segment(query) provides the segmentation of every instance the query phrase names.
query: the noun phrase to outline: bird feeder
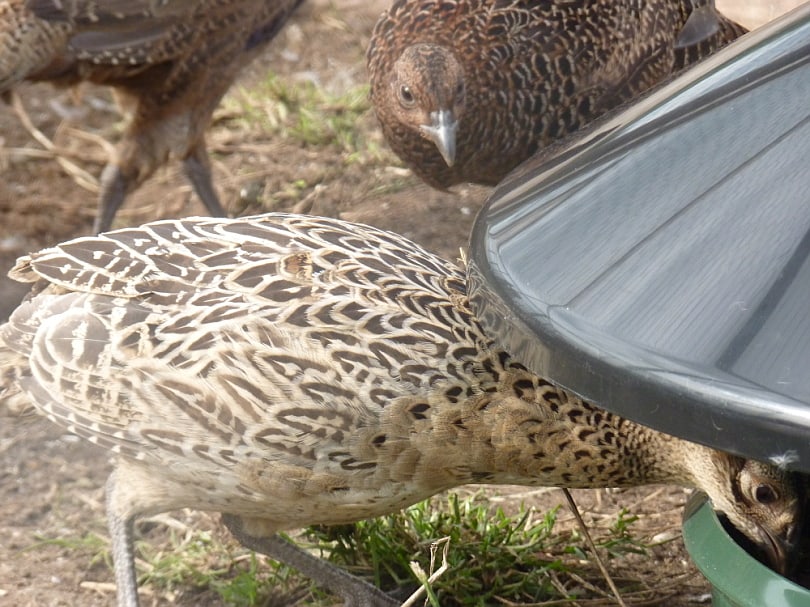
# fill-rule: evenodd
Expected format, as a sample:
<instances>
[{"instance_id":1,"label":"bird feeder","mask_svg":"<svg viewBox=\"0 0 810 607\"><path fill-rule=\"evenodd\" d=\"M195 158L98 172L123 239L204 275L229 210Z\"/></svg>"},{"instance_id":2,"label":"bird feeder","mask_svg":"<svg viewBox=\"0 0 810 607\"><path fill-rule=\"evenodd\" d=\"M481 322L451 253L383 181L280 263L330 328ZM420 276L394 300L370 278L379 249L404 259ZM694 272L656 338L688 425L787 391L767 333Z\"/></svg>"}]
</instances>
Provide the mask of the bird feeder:
<instances>
[{"instance_id":1,"label":"bird feeder","mask_svg":"<svg viewBox=\"0 0 810 607\"><path fill-rule=\"evenodd\" d=\"M479 216L472 235L470 275L472 304L489 333L534 371L613 412L667 433L750 458L810 473L810 91L810 5L803 6L775 22L749 34L622 111L611 113L583 132L526 162L500 184ZM810 592L798 586L758 602L731 594L723 577L751 558L729 538L706 507L687 510L684 530L687 548L715 588L715 605L810 606ZM783 578L768 569L759 582L783 589Z\"/></svg>"}]
</instances>

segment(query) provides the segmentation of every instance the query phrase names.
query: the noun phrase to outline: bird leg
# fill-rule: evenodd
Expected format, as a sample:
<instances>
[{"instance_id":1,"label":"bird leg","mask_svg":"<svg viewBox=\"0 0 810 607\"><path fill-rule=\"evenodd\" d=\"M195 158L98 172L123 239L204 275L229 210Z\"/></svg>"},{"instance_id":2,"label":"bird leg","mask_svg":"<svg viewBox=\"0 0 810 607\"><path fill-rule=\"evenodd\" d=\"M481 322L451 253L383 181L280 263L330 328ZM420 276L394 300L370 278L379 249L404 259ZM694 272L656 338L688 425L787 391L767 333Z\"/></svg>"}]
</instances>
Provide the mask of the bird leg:
<instances>
[{"instance_id":1,"label":"bird leg","mask_svg":"<svg viewBox=\"0 0 810 607\"><path fill-rule=\"evenodd\" d=\"M93 227L93 233L97 234L110 230L116 213L124 201L128 190L128 180L116 163L110 163L105 166L100 179L101 186L97 212Z\"/></svg>"},{"instance_id":2,"label":"bird leg","mask_svg":"<svg viewBox=\"0 0 810 607\"><path fill-rule=\"evenodd\" d=\"M237 540L247 548L266 555L273 559L293 567L320 585L345 600L344 607L397 607L399 603L372 585L331 564L308 553L275 534L267 537L259 537L248 534L244 528L244 522L240 517L229 514L222 514L222 521Z\"/></svg>"},{"instance_id":3,"label":"bird leg","mask_svg":"<svg viewBox=\"0 0 810 607\"><path fill-rule=\"evenodd\" d=\"M107 231L111 228L115 215L123 203L127 194L137 183L133 183L133 179L125 174L119 165L127 162L120 159L124 157L123 152L119 157L119 162L111 162L103 170L100 181L101 185L97 215L94 223L93 230L95 234ZM226 216L212 183L209 161L204 139L197 142L189 155L183 161L184 171L195 191L204 204L210 215L222 217Z\"/></svg>"},{"instance_id":4,"label":"bird leg","mask_svg":"<svg viewBox=\"0 0 810 607\"><path fill-rule=\"evenodd\" d=\"M203 203L211 216L220 217L225 217L226 213L213 186L210 167L210 163L204 140L201 138L193 147L190 154L183 160L184 172L191 183L196 193Z\"/></svg>"},{"instance_id":5,"label":"bird leg","mask_svg":"<svg viewBox=\"0 0 810 607\"><path fill-rule=\"evenodd\" d=\"M118 607L139 607L139 602L137 588L137 580L134 563L133 544L133 527L134 515L130 514L122 515L117 508L118 500L115 471L108 478L106 486L106 508L108 528L111 538Z\"/></svg>"}]
</instances>

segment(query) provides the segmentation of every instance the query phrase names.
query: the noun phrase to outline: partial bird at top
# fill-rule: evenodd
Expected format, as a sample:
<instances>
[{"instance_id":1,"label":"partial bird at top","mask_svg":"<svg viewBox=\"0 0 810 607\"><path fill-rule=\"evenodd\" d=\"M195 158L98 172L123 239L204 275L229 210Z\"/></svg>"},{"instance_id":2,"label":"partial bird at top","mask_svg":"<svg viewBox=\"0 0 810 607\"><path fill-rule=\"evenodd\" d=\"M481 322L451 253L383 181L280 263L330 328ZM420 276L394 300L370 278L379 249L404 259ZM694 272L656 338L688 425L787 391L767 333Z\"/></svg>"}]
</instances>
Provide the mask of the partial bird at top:
<instances>
[{"instance_id":1,"label":"partial bird at top","mask_svg":"<svg viewBox=\"0 0 810 607\"><path fill-rule=\"evenodd\" d=\"M70 431L119 456L107 486L107 504L120 607L138 605L132 546L132 522L136 516L184 507L224 512L226 524L244 544L288 563L345 597L348 605L378 607L395 604L387 596L270 534L310 524L339 524L390 513L446 489L467 483L578 487L630 486L666 482L701 488L738 529L767 552L773 564L784 568L800 513L794 480L780 469L666 435L600 409L531 372L486 334L472 311L464 269L430 253L403 236L340 220L281 214L236 219L193 218L160 222L69 242L19 259L11 277L34 284L33 293L0 328L0 407L13 412L33 408Z\"/></svg>"},{"instance_id":2,"label":"partial bird at top","mask_svg":"<svg viewBox=\"0 0 810 607\"><path fill-rule=\"evenodd\" d=\"M19 81L50 81L64 86L86 81L112 86L133 103L131 118L114 155L102 173L98 212L94 226L94 232L110 229L115 214L125 198L162 165L171 159L180 159L194 189L211 215L226 215L213 186L204 133L213 112L239 72L276 35L302 0L169 0L0 0L0 93L10 91Z\"/></svg>"},{"instance_id":3,"label":"partial bird at top","mask_svg":"<svg viewBox=\"0 0 810 607\"><path fill-rule=\"evenodd\" d=\"M635 97L677 71L742 35L747 30L718 14L712 0L571 0L397 0L376 24L367 53L372 102L388 144L415 173L433 187L444 189L461 182L495 185L514 167L552 141L576 130L608 110Z\"/></svg>"}]
</instances>

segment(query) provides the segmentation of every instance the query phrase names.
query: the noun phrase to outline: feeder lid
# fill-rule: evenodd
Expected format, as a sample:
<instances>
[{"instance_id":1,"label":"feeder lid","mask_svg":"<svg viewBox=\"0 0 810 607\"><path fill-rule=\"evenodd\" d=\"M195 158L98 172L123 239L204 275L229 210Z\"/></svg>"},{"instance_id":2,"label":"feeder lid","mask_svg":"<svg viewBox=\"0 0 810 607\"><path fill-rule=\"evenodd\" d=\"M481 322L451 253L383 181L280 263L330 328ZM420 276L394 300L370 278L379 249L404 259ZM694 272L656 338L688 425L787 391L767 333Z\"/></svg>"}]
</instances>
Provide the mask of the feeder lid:
<instances>
[{"instance_id":1,"label":"feeder lid","mask_svg":"<svg viewBox=\"0 0 810 607\"><path fill-rule=\"evenodd\" d=\"M489 333L529 368L602 407L665 432L745 456L810 471L810 49L810 4L748 35L621 112L614 113L562 145L527 162L498 186L476 221L472 237L469 276L472 305Z\"/></svg>"}]
</instances>

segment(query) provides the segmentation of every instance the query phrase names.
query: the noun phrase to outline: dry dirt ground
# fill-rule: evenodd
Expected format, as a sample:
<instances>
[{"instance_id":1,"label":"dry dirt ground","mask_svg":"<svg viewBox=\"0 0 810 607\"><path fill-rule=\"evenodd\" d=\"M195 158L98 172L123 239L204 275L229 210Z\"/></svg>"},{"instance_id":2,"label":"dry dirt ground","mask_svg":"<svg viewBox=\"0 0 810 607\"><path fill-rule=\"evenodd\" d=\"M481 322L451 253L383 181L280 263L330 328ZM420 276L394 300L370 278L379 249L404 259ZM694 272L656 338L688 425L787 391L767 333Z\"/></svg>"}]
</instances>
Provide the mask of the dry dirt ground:
<instances>
[{"instance_id":1,"label":"dry dirt ground","mask_svg":"<svg viewBox=\"0 0 810 607\"><path fill-rule=\"evenodd\" d=\"M436 192L420 183L386 150L370 112L359 113L353 128L362 142L359 154L338 141L308 143L281 128L275 137L251 124L285 120L266 103L258 105L269 115L247 121L241 114L257 99L248 92L271 70L291 86L311 82L335 97L365 82L364 51L373 23L388 0L313 0L304 6L263 57L248 68L218 113L210 132L217 185L231 212L244 214L266 210L302 210L365 222L400 232L445 256L455 257L466 241L474 217L487 195L486 188L460 187L453 193ZM103 509L103 484L110 467L107 455L43 420L23 422L0 418L0 606L110 605L114 596L109 567L92 559L96 550L80 544L89 532L106 537ZM17 256L89 231L96 204L92 183L84 186L37 145L9 107L0 107L0 273L4 274ZM620 559L610 562L614 575L644 579L647 586L657 590L659 604L678 606L709 602L708 587L687 559L679 537L680 513L686 494L682 489L654 488L616 493L600 491L576 491L587 520L598 529L610 526L622 506L641 518L632 533L658 545L643 559ZM100 140L115 140L121 122L107 91L88 86L77 95L39 85L21 87L20 92L35 125L59 146L70 160L96 176L106 156ZM152 218L203 213L175 164L157 174L130 199L118 218L118 225L141 223ZM726 0L727 11L751 27L768 21L797 1ZM562 501L554 491L501 488L494 499L548 507ZM217 605L217 600L205 595L169 594L147 588L145 604ZM214 517L197 513L174 513L177 524L208 528L225 537ZM17 304L23 292L7 282L0 283L0 320ZM150 544L167 543L166 533L149 535ZM562 512L560 528L572 528L571 516ZM65 119L64 115L76 116L75 124ZM44 541L63 539L67 545Z\"/></svg>"}]
</instances>

